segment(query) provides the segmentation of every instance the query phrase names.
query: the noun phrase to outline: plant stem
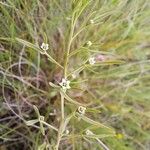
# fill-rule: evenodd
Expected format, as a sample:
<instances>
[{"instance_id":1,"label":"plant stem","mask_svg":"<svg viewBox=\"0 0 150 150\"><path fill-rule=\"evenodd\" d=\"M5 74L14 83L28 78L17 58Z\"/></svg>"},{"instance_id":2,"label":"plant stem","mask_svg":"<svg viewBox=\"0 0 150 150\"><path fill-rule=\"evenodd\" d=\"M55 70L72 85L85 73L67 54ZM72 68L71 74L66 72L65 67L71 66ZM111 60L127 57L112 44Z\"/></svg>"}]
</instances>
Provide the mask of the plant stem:
<instances>
[{"instance_id":1,"label":"plant stem","mask_svg":"<svg viewBox=\"0 0 150 150\"><path fill-rule=\"evenodd\" d=\"M73 20L74 18L73 16L71 22L71 27L69 37L67 48L67 52L65 57L64 68L64 76L66 79L67 75L68 60L69 56L68 58L69 55L72 41L72 39L74 31L75 24ZM62 93L60 91L61 99L61 121L60 126L58 131L57 142L56 147L55 145L55 150L58 150L59 149L59 145L61 140L62 134L62 126L64 126L64 97Z\"/></svg>"},{"instance_id":2,"label":"plant stem","mask_svg":"<svg viewBox=\"0 0 150 150\"><path fill-rule=\"evenodd\" d=\"M64 121L64 97L62 93L60 91L61 97L61 120Z\"/></svg>"},{"instance_id":3,"label":"plant stem","mask_svg":"<svg viewBox=\"0 0 150 150\"><path fill-rule=\"evenodd\" d=\"M60 91L61 99L61 121L60 126L58 132L57 141L56 145L55 150L58 150L59 149L59 145L61 140L63 130L62 129L63 125L64 127L64 114L65 116L64 109L64 97L62 93Z\"/></svg>"},{"instance_id":4,"label":"plant stem","mask_svg":"<svg viewBox=\"0 0 150 150\"><path fill-rule=\"evenodd\" d=\"M105 150L110 150L100 139L96 138L96 139L103 148Z\"/></svg>"},{"instance_id":5,"label":"plant stem","mask_svg":"<svg viewBox=\"0 0 150 150\"><path fill-rule=\"evenodd\" d=\"M65 58L64 67L64 75L65 79L67 76L67 72L68 62L68 58L70 51L72 41L73 37L74 30L76 22L75 20L74 22L74 13L71 20L71 27L68 41L67 50Z\"/></svg>"},{"instance_id":6,"label":"plant stem","mask_svg":"<svg viewBox=\"0 0 150 150\"><path fill-rule=\"evenodd\" d=\"M55 150L59 150L59 146L61 139L62 135L60 129L59 129L58 133L56 147L55 145Z\"/></svg>"}]
</instances>

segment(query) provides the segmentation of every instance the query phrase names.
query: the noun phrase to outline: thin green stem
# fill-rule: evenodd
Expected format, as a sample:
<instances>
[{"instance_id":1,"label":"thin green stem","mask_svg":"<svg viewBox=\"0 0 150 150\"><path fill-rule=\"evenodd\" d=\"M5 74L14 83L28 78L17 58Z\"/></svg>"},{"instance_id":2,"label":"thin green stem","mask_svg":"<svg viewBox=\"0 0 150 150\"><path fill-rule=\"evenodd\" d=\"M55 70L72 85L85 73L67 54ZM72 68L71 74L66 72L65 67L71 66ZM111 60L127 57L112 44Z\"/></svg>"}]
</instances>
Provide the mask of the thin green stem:
<instances>
[{"instance_id":1,"label":"thin green stem","mask_svg":"<svg viewBox=\"0 0 150 150\"><path fill-rule=\"evenodd\" d=\"M63 66L62 66L56 61L45 51L44 53L50 61L56 64L63 69Z\"/></svg>"},{"instance_id":2,"label":"thin green stem","mask_svg":"<svg viewBox=\"0 0 150 150\"><path fill-rule=\"evenodd\" d=\"M63 94L59 93L61 94L61 116L62 114L61 118L63 122L64 120L64 98Z\"/></svg>"},{"instance_id":3,"label":"thin green stem","mask_svg":"<svg viewBox=\"0 0 150 150\"><path fill-rule=\"evenodd\" d=\"M74 22L74 16L73 14L71 21L71 27L68 41L67 50L65 58L64 67L64 77L66 78L67 77L67 73L68 63L69 55L70 51L73 38L74 30L76 22L75 20Z\"/></svg>"},{"instance_id":4,"label":"thin green stem","mask_svg":"<svg viewBox=\"0 0 150 150\"><path fill-rule=\"evenodd\" d=\"M61 139L62 136L60 130L58 133L57 142L55 148L55 150L59 150L59 146Z\"/></svg>"},{"instance_id":5,"label":"thin green stem","mask_svg":"<svg viewBox=\"0 0 150 150\"><path fill-rule=\"evenodd\" d=\"M70 51L72 40L73 35L75 26L74 18L74 14L71 21L71 27L69 37L67 48L66 57L65 55L64 70L64 76L66 79L67 75L68 61ZM62 134L62 126L64 126L64 97L60 92L61 96L61 121L58 133L56 147L55 145L55 150L58 150L59 149L59 145L61 140Z\"/></svg>"},{"instance_id":6,"label":"thin green stem","mask_svg":"<svg viewBox=\"0 0 150 150\"><path fill-rule=\"evenodd\" d=\"M55 150L58 150L59 149L59 145L62 137L62 126L64 126L64 118L65 114L64 109L64 97L62 93L60 91L61 99L61 121L60 126L58 131L57 142L55 148Z\"/></svg>"},{"instance_id":7,"label":"thin green stem","mask_svg":"<svg viewBox=\"0 0 150 150\"><path fill-rule=\"evenodd\" d=\"M103 148L105 150L110 150L100 139L96 138L96 139Z\"/></svg>"}]
</instances>

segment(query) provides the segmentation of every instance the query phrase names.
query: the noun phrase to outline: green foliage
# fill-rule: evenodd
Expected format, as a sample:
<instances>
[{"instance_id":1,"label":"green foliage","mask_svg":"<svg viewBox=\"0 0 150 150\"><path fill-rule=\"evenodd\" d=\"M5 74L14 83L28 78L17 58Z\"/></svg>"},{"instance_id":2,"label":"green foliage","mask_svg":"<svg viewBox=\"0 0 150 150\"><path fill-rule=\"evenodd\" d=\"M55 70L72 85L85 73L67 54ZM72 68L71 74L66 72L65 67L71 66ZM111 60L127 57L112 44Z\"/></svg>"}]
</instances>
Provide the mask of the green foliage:
<instances>
[{"instance_id":1,"label":"green foliage","mask_svg":"<svg viewBox=\"0 0 150 150\"><path fill-rule=\"evenodd\" d=\"M0 149L17 150L23 149L28 150L44 150L48 149L63 150L67 149L80 150L108 148L114 150L148 150L150 145L150 100L150 74L150 33L149 19L150 13L149 4L149 0L47 0L10 0L6 1L2 0L0 3ZM64 90L60 83L62 78L67 78L70 83L71 89ZM49 49L44 51L41 47L42 43L49 43ZM90 58L94 58L94 64L90 63Z\"/></svg>"}]
</instances>

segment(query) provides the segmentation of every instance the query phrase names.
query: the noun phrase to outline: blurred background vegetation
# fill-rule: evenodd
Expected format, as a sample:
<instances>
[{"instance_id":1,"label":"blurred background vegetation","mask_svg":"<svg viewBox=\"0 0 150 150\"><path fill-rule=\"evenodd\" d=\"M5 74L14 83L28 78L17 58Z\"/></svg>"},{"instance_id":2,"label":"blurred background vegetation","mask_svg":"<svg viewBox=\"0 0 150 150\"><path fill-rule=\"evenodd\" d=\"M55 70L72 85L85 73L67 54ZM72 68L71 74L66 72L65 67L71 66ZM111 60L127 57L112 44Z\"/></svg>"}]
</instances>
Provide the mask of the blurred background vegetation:
<instances>
[{"instance_id":1,"label":"blurred background vegetation","mask_svg":"<svg viewBox=\"0 0 150 150\"><path fill-rule=\"evenodd\" d=\"M48 52L57 62L63 66L70 29L70 24L72 17L75 12L77 18L73 34L74 38L71 45L71 49L69 57L68 78L71 82L71 88L67 93L70 97L80 103L87 104L86 116L103 124L112 128L116 131L116 135L109 137L106 129L102 129L75 117L72 118L67 127L70 132L69 135L63 137L60 143L60 150L100 150L101 146L93 138L89 138L84 136L85 129L89 128L112 150L150 150L150 33L149 15L150 16L149 0L0 0L0 150L44 150L47 144L52 146L56 144L57 133L49 128L45 129L47 134L43 136L39 129L39 125L27 126L23 120L29 120L36 119L37 116L33 108L34 104L39 110L40 114L44 116L46 122L56 127L60 126L59 125L61 113L60 110L60 95L58 91L49 85L49 82L58 83L63 76L63 69L48 60L45 56L40 54L40 51L26 42L32 43L35 47L39 47L43 41L47 42L50 46ZM77 106L66 101L65 104L65 115L67 116L76 110ZM97 57L103 55L106 61L99 61L94 65L89 65L87 61L89 57ZM73 71L77 76L74 80L71 75ZM91 41L93 45L87 46L87 41ZM100 136L105 134L106 136Z\"/></svg>"}]
</instances>

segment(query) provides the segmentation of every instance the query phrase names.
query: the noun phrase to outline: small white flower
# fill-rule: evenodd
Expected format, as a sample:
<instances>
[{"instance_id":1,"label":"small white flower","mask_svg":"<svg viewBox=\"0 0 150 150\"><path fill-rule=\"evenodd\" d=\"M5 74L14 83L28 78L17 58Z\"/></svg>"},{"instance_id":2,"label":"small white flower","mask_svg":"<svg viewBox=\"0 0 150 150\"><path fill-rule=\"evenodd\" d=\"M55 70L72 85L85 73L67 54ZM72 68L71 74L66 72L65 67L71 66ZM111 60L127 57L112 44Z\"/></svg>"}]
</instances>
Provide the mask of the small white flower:
<instances>
[{"instance_id":1,"label":"small white flower","mask_svg":"<svg viewBox=\"0 0 150 150\"><path fill-rule=\"evenodd\" d=\"M82 106L79 106L78 108L78 112L82 115L84 115L86 110L86 108Z\"/></svg>"},{"instance_id":2,"label":"small white flower","mask_svg":"<svg viewBox=\"0 0 150 150\"><path fill-rule=\"evenodd\" d=\"M66 90L71 88L70 85L70 81L64 78L63 77L61 83L58 84L62 87L62 88L65 92Z\"/></svg>"},{"instance_id":3,"label":"small white flower","mask_svg":"<svg viewBox=\"0 0 150 150\"><path fill-rule=\"evenodd\" d=\"M86 135L93 135L93 132L89 130L86 130L85 134L86 132Z\"/></svg>"},{"instance_id":4,"label":"small white flower","mask_svg":"<svg viewBox=\"0 0 150 150\"><path fill-rule=\"evenodd\" d=\"M41 49L45 51L49 49L49 44L43 43L42 42Z\"/></svg>"},{"instance_id":5,"label":"small white flower","mask_svg":"<svg viewBox=\"0 0 150 150\"><path fill-rule=\"evenodd\" d=\"M94 24L94 20L92 18L90 21L91 24Z\"/></svg>"},{"instance_id":6,"label":"small white flower","mask_svg":"<svg viewBox=\"0 0 150 150\"><path fill-rule=\"evenodd\" d=\"M90 42L89 40L87 43L88 46L91 46L92 44L91 40Z\"/></svg>"},{"instance_id":7,"label":"small white flower","mask_svg":"<svg viewBox=\"0 0 150 150\"><path fill-rule=\"evenodd\" d=\"M55 116L56 114L56 109L54 109L53 112L49 113L50 116Z\"/></svg>"},{"instance_id":8,"label":"small white flower","mask_svg":"<svg viewBox=\"0 0 150 150\"><path fill-rule=\"evenodd\" d=\"M95 58L94 57L90 57L89 59L89 63L92 65L96 63Z\"/></svg>"},{"instance_id":9,"label":"small white flower","mask_svg":"<svg viewBox=\"0 0 150 150\"><path fill-rule=\"evenodd\" d=\"M69 130L65 130L65 134L68 135L69 134Z\"/></svg>"},{"instance_id":10,"label":"small white flower","mask_svg":"<svg viewBox=\"0 0 150 150\"><path fill-rule=\"evenodd\" d=\"M44 121L44 116L39 116L39 121Z\"/></svg>"}]
</instances>

